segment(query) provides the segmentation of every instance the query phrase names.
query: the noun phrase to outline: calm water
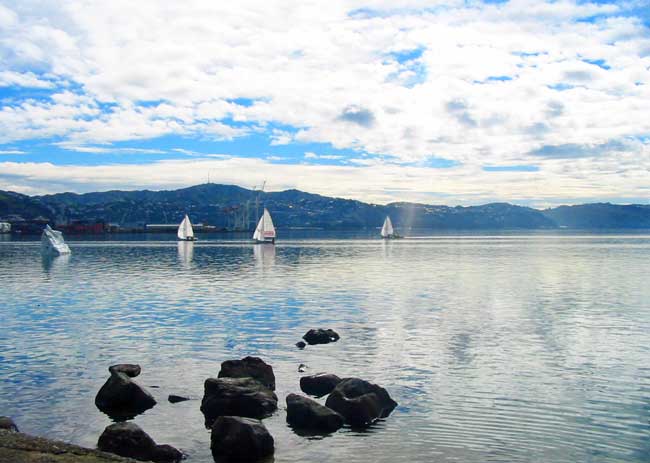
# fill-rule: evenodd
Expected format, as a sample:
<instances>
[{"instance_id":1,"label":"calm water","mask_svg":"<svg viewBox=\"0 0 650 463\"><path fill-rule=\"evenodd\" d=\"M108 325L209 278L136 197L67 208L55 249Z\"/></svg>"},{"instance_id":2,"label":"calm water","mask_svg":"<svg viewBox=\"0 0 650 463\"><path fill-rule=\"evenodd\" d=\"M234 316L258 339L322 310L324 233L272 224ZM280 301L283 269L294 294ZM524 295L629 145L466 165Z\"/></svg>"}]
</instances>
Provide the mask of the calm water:
<instances>
[{"instance_id":1,"label":"calm water","mask_svg":"<svg viewBox=\"0 0 650 463\"><path fill-rule=\"evenodd\" d=\"M144 367L138 383L149 386L159 405L134 420L158 441L183 449L194 462L210 462L209 441L197 400L171 405L165 399L171 392L201 399L205 377L216 376L223 360L258 354L275 368L281 409L265 422L276 441L275 461L390 462L434 461L439 462L645 462L650 461L650 235L554 236L550 235L464 236L448 235L384 243L379 240L294 239L281 241L276 247L256 247L244 241L214 239L180 245L166 237L70 242L73 256L42 261L37 242L0 240L0 414L13 416L22 430L92 447L110 420L94 407L94 396L107 377L108 364L133 361ZM383 385L400 404L393 414L364 433L347 430L319 439L300 437L285 425L284 398L290 392L299 392L298 364L305 363L310 374L322 371L368 379ZM342 336L338 343L299 350L293 344L311 327L334 327Z\"/></svg>"}]
</instances>

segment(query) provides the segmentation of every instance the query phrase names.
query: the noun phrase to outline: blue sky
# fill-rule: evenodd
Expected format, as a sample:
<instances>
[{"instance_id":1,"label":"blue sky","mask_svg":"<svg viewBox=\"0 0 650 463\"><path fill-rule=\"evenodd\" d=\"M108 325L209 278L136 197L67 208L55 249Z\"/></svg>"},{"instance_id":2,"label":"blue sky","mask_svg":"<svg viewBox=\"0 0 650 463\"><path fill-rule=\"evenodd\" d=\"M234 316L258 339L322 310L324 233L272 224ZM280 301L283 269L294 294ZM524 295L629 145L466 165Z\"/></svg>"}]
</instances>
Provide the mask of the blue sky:
<instances>
[{"instance_id":1,"label":"blue sky","mask_svg":"<svg viewBox=\"0 0 650 463\"><path fill-rule=\"evenodd\" d=\"M538 205L599 201L638 202L647 199L650 165L650 2L559 1L433 2L335 1L327 9L305 2L249 2L235 7L192 1L176 4L156 2L89 2L81 6L70 0L48 6L36 1L0 1L0 188L32 194L124 188L177 188L210 180L252 187L266 180L270 190L289 188L383 203L400 200L470 204L499 200Z\"/></svg>"}]
</instances>

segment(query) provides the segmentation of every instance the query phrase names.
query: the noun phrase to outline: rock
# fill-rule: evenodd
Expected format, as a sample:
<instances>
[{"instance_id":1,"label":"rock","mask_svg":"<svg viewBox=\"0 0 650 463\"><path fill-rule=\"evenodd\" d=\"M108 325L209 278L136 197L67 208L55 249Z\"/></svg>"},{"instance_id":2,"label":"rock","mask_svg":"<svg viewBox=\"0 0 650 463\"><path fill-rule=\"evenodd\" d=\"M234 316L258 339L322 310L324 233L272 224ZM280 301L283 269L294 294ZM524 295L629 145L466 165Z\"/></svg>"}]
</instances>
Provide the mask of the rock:
<instances>
[{"instance_id":1,"label":"rock","mask_svg":"<svg viewBox=\"0 0 650 463\"><path fill-rule=\"evenodd\" d=\"M98 450L85 448L55 440L31 436L17 432L0 431L0 463L134 463L134 460Z\"/></svg>"},{"instance_id":2,"label":"rock","mask_svg":"<svg viewBox=\"0 0 650 463\"><path fill-rule=\"evenodd\" d=\"M324 396L328 394L341 382L341 378L333 374L322 373L318 373L314 375L304 376L300 378L300 389L307 394L318 397Z\"/></svg>"},{"instance_id":3,"label":"rock","mask_svg":"<svg viewBox=\"0 0 650 463\"><path fill-rule=\"evenodd\" d=\"M336 332L330 329L311 329L302 337L306 342L311 345L320 344L325 344L338 341L340 337Z\"/></svg>"},{"instance_id":4,"label":"rock","mask_svg":"<svg viewBox=\"0 0 650 463\"><path fill-rule=\"evenodd\" d=\"M2 430L12 432L19 432L19 430L15 423L11 418L4 416L0 416L0 430Z\"/></svg>"},{"instance_id":5,"label":"rock","mask_svg":"<svg viewBox=\"0 0 650 463\"><path fill-rule=\"evenodd\" d=\"M165 462L179 462L183 457L182 453L173 447L166 445L157 445L151 437L138 426L131 422L123 422L109 425L103 432L98 441L98 448L103 451L110 452L122 456L144 461Z\"/></svg>"},{"instance_id":6,"label":"rock","mask_svg":"<svg viewBox=\"0 0 650 463\"><path fill-rule=\"evenodd\" d=\"M232 416L221 416L213 423L211 434L211 449L215 461L223 458L227 460L254 461L272 455L274 451L274 440L261 421L255 419Z\"/></svg>"},{"instance_id":7,"label":"rock","mask_svg":"<svg viewBox=\"0 0 650 463\"><path fill-rule=\"evenodd\" d=\"M113 371L110 378L106 382L99 391L95 399L96 406L103 412L112 417L119 418L129 418L139 414L153 407L157 403L152 395L135 382L125 373L118 371Z\"/></svg>"},{"instance_id":8,"label":"rock","mask_svg":"<svg viewBox=\"0 0 650 463\"><path fill-rule=\"evenodd\" d=\"M287 422L293 427L299 429L306 429L328 433L333 432L342 427L344 423L344 419L341 415L311 399L295 394L289 394L286 399L287 407Z\"/></svg>"},{"instance_id":9,"label":"rock","mask_svg":"<svg viewBox=\"0 0 650 463\"><path fill-rule=\"evenodd\" d=\"M141 372L141 367L136 364L117 364L109 367L109 373L119 372L123 373L132 378L139 376Z\"/></svg>"},{"instance_id":10,"label":"rock","mask_svg":"<svg viewBox=\"0 0 650 463\"><path fill-rule=\"evenodd\" d=\"M271 415L277 408L277 395L253 378L208 378L204 385L204 396L202 400L201 409L205 417L206 425L210 426L215 419L220 416L238 416L254 418L261 418Z\"/></svg>"},{"instance_id":11,"label":"rock","mask_svg":"<svg viewBox=\"0 0 650 463\"><path fill-rule=\"evenodd\" d=\"M375 384L356 378L347 378L339 382L326 400L326 406L342 415L347 423L355 427L364 427L369 425L379 418L387 417L397 405L385 389Z\"/></svg>"},{"instance_id":12,"label":"rock","mask_svg":"<svg viewBox=\"0 0 650 463\"><path fill-rule=\"evenodd\" d=\"M266 387L271 390L275 390L275 378L272 367L259 358L250 356L240 360L230 360L226 361L221 364L221 370L218 375L219 378L225 377L236 378L241 378L250 377L257 380Z\"/></svg>"},{"instance_id":13,"label":"rock","mask_svg":"<svg viewBox=\"0 0 650 463\"><path fill-rule=\"evenodd\" d=\"M305 364L300 364L298 368L298 372L302 372L306 371L307 367Z\"/></svg>"},{"instance_id":14,"label":"rock","mask_svg":"<svg viewBox=\"0 0 650 463\"><path fill-rule=\"evenodd\" d=\"M297 347L302 350L303 349L306 347L306 343L302 341L300 341L295 344L296 346Z\"/></svg>"},{"instance_id":15,"label":"rock","mask_svg":"<svg viewBox=\"0 0 650 463\"><path fill-rule=\"evenodd\" d=\"M186 397L175 395L174 396L173 394L168 396L168 401L171 403L176 403L186 401L192 400L191 399Z\"/></svg>"}]
</instances>

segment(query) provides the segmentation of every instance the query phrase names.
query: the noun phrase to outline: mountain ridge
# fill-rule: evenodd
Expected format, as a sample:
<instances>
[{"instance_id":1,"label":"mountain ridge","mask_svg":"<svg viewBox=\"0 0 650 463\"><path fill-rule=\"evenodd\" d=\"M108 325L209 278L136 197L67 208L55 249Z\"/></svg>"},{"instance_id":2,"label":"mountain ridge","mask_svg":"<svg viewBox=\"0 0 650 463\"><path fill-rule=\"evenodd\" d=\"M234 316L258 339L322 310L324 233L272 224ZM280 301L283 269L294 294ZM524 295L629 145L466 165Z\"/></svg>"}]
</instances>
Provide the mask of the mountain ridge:
<instances>
[{"instance_id":1,"label":"mountain ridge","mask_svg":"<svg viewBox=\"0 0 650 463\"><path fill-rule=\"evenodd\" d=\"M173 190L111 190L102 192L76 193L69 192L37 196L31 196L0 190L0 218L18 214L28 220L41 216L58 223L83 220L116 223L123 225L142 225L146 223L179 223L185 213L189 213L193 221L231 229L251 229L264 206L269 209L278 228L360 229L380 226L385 216L390 215L397 228L427 228L444 230L459 229L553 229L558 228L597 229L616 228L635 229L650 228L650 205L637 204L619 205L608 203L596 203L558 207L540 210L503 202L496 202L475 206L452 206L405 202L401 201L382 205L367 203L357 200L331 197L292 189L275 192L262 192L231 185L209 183Z\"/></svg>"}]
</instances>

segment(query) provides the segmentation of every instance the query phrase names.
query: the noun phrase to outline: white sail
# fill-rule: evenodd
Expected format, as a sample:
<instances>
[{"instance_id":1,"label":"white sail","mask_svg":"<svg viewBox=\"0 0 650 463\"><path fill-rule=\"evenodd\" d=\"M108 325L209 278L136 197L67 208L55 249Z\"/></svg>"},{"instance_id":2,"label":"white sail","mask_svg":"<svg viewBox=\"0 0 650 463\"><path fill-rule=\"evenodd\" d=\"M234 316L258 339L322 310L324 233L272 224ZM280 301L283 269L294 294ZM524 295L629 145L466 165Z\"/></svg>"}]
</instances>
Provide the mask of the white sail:
<instances>
[{"instance_id":1,"label":"white sail","mask_svg":"<svg viewBox=\"0 0 650 463\"><path fill-rule=\"evenodd\" d=\"M253 239L257 241L272 241L276 238L276 234L272 219L267 209L265 207L263 214L260 219L254 232Z\"/></svg>"},{"instance_id":2,"label":"white sail","mask_svg":"<svg viewBox=\"0 0 650 463\"><path fill-rule=\"evenodd\" d=\"M382 227L381 232L381 236L384 237L388 237L394 234L394 232L391 220L389 216L387 216Z\"/></svg>"},{"instance_id":3,"label":"white sail","mask_svg":"<svg viewBox=\"0 0 650 463\"><path fill-rule=\"evenodd\" d=\"M43 254L50 255L56 255L69 254L71 253L70 249L64 240L63 235L60 231L53 230L49 225L46 225L41 237L41 250Z\"/></svg>"},{"instance_id":4,"label":"white sail","mask_svg":"<svg viewBox=\"0 0 650 463\"><path fill-rule=\"evenodd\" d=\"M189 218L187 214L186 214L183 220L179 226L177 234L179 239L184 240L193 239L194 235L192 225Z\"/></svg>"}]
</instances>

